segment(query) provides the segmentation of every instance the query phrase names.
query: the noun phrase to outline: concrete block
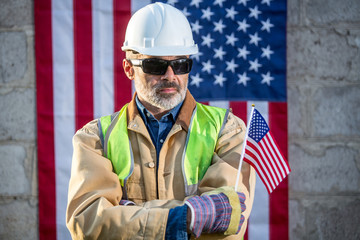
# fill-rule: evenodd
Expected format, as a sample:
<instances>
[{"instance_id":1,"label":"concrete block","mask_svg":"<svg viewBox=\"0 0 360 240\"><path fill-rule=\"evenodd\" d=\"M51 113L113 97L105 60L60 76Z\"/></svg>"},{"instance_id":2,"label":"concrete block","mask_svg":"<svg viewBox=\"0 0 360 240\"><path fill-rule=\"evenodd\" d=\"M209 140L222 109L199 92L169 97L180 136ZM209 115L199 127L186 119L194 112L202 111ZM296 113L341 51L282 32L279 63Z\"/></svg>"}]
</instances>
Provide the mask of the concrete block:
<instances>
[{"instance_id":1,"label":"concrete block","mask_svg":"<svg viewBox=\"0 0 360 240\"><path fill-rule=\"evenodd\" d=\"M4 0L0 0L0 27L5 27L22 26L29 25L33 24L33 1L31 0L12 0L8 1Z\"/></svg>"},{"instance_id":2,"label":"concrete block","mask_svg":"<svg viewBox=\"0 0 360 240\"><path fill-rule=\"evenodd\" d=\"M301 203L295 200L289 200L289 239L306 239L305 236L306 231L305 220L305 209L301 204Z\"/></svg>"},{"instance_id":3,"label":"concrete block","mask_svg":"<svg viewBox=\"0 0 360 240\"><path fill-rule=\"evenodd\" d=\"M314 240L343 239L352 240L356 240L360 239L360 230L359 226L360 220L360 196L354 197L348 196L350 197L334 197L322 200L311 201L306 210L306 218L307 236L303 239Z\"/></svg>"},{"instance_id":4,"label":"concrete block","mask_svg":"<svg viewBox=\"0 0 360 240\"><path fill-rule=\"evenodd\" d=\"M288 26L299 25L300 23L300 15L301 11L299 10L300 8L299 0L287 0L287 24Z\"/></svg>"},{"instance_id":5,"label":"concrete block","mask_svg":"<svg viewBox=\"0 0 360 240\"><path fill-rule=\"evenodd\" d=\"M319 88L314 94L313 99L314 105L313 103L314 110L312 111L313 119L313 136L330 136L334 135L341 136L360 136L360 85L354 86L329 87Z\"/></svg>"},{"instance_id":6,"label":"concrete block","mask_svg":"<svg viewBox=\"0 0 360 240\"><path fill-rule=\"evenodd\" d=\"M1 32L0 35L0 83L7 83L17 81L23 78L27 68L27 35L23 32Z\"/></svg>"},{"instance_id":7,"label":"concrete block","mask_svg":"<svg viewBox=\"0 0 360 240\"><path fill-rule=\"evenodd\" d=\"M35 104L35 89L15 89L17 90L0 88L0 140L35 140L36 125L35 118L36 111Z\"/></svg>"},{"instance_id":8,"label":"concrete block","mask_svg":"<svg viewBox=\"0 0 360 240\"><path fill-rule=\"evenodd\" d=\"M301 87L298 87L294 84L289 83L287 88L288 100L288 132L289 136L294 136L292 135L300 136L304 136L306 135L306 131L308 131L307 124L306 111L304 111L304 109L306 105L306 100L307 98L303 95L306 94L302 91Z\"/></svg>"},{"instance_id":9,"label":"concrete block","mask_svg":"<svg viewBox=\"0 0 360 240\"><path fill-rule=\"evenodd\" d=\"M305 5L306 18L312 25L325 24L325 25L333 23L346 22L360 22L360 1L356 0L344 0L340 1L336 0L310 0L308 1L304 1Z\"/></svg>"},{"instance_id":10,"label":"concrete block","mask_svg":"<svg viewBox=\"0 0 360 240\"><path fill-rule=\"evenodd\" d=\"M0 145L0 157L1 155L0 164L0 195L11 196L29 194L31 193L30 187L31 181L27 176L25 168L25 162L27 157L25 148L21 146L11 145Z\"/></svg>"},{"instance_id":11,"label":"concrete block","mask_svg":"<svg viewBox=\"0 0 360 240\"><path fill-rule=\"evenodd\" d=\"M289 159L292 170L289 176L289 188L293 194L320 194L331 195L353 193L360 194L360 171L357 167L357 160L359 157L358 147L354 149L349 147L326 144L322 144L317 142L312 142L295 145L291 144L289 148Z\"/></svg>"},{"instance_id":12,"label":"concrete block","mask_svg":"<svg viewBox=\"0 0 360 240\"><path fill-rule=\"evenodd\" d=\"M356 44L352 44L360 37L358 31L346 31L343 33L334 30L321 28L313 29L296 29L292 28L288 30L287 39L287 72L289 77L303 77L310 76L325 83L330 79L355 82L359 82L360 70L360 49ZM348 41L352 38L351 42Z\"/></svg>"},{"instance_id":13,"label":"concrete block","mask_svg":"<svg viewBox=\"0 0 360 240\"><path fill-rule=\"evenodd\" d=\"M18 200L0 204L0 239L23 240L31 240L38 239L38 227L37 208L31 205L25 200L20 199Z\"/></svg>"}]
</instances>

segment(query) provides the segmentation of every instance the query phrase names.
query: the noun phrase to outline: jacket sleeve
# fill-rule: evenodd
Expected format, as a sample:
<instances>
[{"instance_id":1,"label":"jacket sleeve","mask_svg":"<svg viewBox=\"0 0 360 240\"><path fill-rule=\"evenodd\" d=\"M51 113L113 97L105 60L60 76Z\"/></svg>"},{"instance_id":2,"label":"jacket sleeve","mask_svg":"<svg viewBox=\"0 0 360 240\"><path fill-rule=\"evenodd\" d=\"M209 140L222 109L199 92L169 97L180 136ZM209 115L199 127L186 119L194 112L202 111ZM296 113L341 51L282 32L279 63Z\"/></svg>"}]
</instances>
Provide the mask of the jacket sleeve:
<instances>
[{"instance_id":1,"label":"jacket sleeve","mask_svg":"<svg viewBox=\"0 0 360 240\"><path fill-rule=\"evenodd\" d=\"M227 120L223 129L219 136L211 166L209 167L202 180L199 187L200 194L207 192L219 187L226 186L235 186L237 174L243 143L245 136L246 128L243 121L231 113L229 113ZM246 199L245 204L247 209L242 213L245 217L245 221L238 235L243 236L247 226L247 221L251 211L254 197L255 183L256 178L255 171L248 163L243 162L237 191L245 193Z\"/></svg>"},{"instance_id":2,"label":"jacket sleeve","mask_svg":"<svg viewBox=\"0 0 360 240\"><path fill-rule=\"evenodd\" d=\"M141 206L120 206L119 203L122 197L122 190L117 176L112 170L112 165L110 161L102 155L103 153L102 147L98 133L97 122L95 119L76 133L73 139L74 152L73 153L71 176L69 184L68 203L66 216L67 226L71 234L73 239L164 239L169 208L182 204L182 202L174 201L161 201L150 203L148 202Z\"/></svg>"}]
</instances>

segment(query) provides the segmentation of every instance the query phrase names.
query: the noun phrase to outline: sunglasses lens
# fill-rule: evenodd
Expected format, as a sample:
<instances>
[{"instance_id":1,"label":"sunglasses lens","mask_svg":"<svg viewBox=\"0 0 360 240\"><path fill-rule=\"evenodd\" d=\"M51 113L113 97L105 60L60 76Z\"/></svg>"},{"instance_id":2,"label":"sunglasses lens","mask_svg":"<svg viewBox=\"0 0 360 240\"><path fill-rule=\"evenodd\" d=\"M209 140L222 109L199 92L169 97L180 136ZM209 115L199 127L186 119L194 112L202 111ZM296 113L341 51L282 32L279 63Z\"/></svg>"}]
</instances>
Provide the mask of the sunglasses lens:
<instances>
[{"instance_id":1,"label":"sunglasses lens","mask_svg":"<svg viewBox=\"0 0 360 240\"><path fill-rule=\"evenodd\" d=\"M169 64L169 62L173 70L176 75L182 74L186 74L190 72L192 67L192 60L187 58L182 59L178 59L169 61L161 59L152 58L150 59L144 59L142 62L142 69L144 73L156 75L162 75L166 73Z\"/></svg>"},{"instance_id":2,"label":"sunglasses lens","mask_svg":"<svg viewBox=\"0 0 360 240\"><path fill-rule=\"evenodd\" d=\"M168 66L167 61L160 59L144 59L143 62L142 69L143 67L143 72L146 73L156 75L161 75L165 74L166 71Z\"/></svg>"},{"instance_id":3,"label":"sunglasses lens","mask_svg":"<svg viewBox=\"0 0 360 240\"><path fill-rule=\"evenodd\" d=\"M171 65L175 74L186 74L190 72L192 67L192 60L190 59L179 59L171 61Z\"/></svg>"}]
</instances>

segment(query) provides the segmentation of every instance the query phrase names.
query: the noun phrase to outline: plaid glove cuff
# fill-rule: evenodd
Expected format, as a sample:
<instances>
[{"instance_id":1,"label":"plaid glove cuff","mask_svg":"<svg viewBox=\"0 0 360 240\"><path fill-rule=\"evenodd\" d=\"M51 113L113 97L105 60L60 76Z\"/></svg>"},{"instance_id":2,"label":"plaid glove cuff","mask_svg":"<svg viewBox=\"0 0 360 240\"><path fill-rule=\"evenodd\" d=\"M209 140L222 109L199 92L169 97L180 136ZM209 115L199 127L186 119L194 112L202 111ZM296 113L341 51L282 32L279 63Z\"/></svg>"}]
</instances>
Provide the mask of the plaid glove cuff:
<instances>
[{"instance_id":1,"label":"plaid glove cuff","mask_svg":"<svg viewBox=\"0 0 360 240\"><path fill-rule=\"evenodd\" d=\"M210 196L205 195L200 197L199 196L195 196L191 198L188 199L185 203L189 208L191 211L191 218L190 229L193 234L198 238L201 234L202 232L206 232L209 231L215 220L215 205L213 201Z\"/></svg>"}]
</instances>

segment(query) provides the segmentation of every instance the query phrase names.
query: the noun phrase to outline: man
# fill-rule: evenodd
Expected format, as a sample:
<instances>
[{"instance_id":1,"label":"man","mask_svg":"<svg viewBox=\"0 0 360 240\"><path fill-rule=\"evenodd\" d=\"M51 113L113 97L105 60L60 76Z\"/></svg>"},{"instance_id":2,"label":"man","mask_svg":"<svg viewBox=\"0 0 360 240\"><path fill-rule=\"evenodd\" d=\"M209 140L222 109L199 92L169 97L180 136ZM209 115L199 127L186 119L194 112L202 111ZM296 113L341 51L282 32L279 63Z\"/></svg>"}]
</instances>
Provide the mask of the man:
<instances>
[{"instance_id":1,"label":"man","mask_svg":"<svg viewBox=\"0 0 360 240\"><path fill-rule=\"evenodd\" d=\"M67 211L67 225L74 239L188 239L189 236L210 239L240 239L244 235L253 200L255 179L255 171L247 164L243 163L238 192L233 189L236 179L238 165L245 133L245 123L226 110L202 105L195 102L187 87L192 61L189 56L199 51L193 40L190 26L185 16L178 10L167 4L156 3L146 6L135 13L129 22L123 47L127 57L123 61L123 68L128 78L134 81L136 92L131 102L115 114L91 121L75 134L73 141L74 150Z\"/></svg>"}]
</instances>

